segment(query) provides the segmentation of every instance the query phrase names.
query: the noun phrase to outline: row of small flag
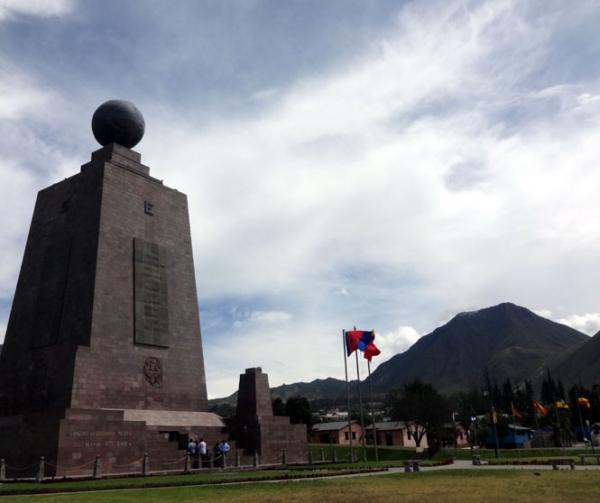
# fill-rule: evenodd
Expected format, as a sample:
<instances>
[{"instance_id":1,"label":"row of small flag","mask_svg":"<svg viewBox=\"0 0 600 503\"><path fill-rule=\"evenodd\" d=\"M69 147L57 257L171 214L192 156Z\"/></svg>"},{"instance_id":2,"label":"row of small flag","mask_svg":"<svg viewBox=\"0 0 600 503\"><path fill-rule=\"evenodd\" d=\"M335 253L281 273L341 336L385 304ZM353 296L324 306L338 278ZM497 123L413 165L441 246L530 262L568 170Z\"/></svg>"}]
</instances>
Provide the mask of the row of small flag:
<instances>
[{"instance_id":1,"label":"row of small flag","mask_svg":"<svg viewBox=\"0 0 600 503\"><path fill-rule=\"evenodd\" d=\"M370 331L350 330L352 331L345 331L345 337L347 356L350 356L354 351L359 350L363 352L364 358L371 362L373 356L378 356L381 352L374 344L375 333L374 330Z\"/></svg>"},{"instance_id":2,"label":"row of small flag","mask_svg":"<svg viewBox=\"0 0 600 503\"><path fill-rule=\"evenodd\" d=\"M533 407L544 416L548 416L548 410L544 406L537 402L538 401L533 400ZM590 409L591 405L589 400L583 397L578 397L577 402L579 406ZM569 409L568 403L567 405L564 400L556 401L556 408ZM515 417L519 418L523 417L521 415L511 402L511 412Z\"/></svg>"},{"instance_id":3,"label":"row of small flag","mask_svg":"<svg viewBox=\"0 0 600 503\"><path fill-rule=\"evenodd\" d=\"M578 397L577 400L578 405L587 409L591 407L589 400L583 397ZM556 407L559 408L569 409L569 405L565 403L564 399L556 402Z\"/></svg>"}]
</instances>

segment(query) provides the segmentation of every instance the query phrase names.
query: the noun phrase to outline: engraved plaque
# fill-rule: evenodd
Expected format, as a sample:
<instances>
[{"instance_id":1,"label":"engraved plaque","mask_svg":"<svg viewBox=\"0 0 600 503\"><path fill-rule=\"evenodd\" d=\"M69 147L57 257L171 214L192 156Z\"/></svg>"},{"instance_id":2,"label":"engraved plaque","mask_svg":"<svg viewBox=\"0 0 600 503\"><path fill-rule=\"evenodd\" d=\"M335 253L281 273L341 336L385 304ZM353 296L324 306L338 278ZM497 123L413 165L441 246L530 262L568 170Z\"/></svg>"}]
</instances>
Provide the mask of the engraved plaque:
<instances>
[{"instance_id":1,"label":"engraved plaque","mask_svg":"<svg viewBox=\"0 0 600 503\"><path fill-rule=\"evenodd\" d=\"M134 239L134 284L135 306L135 343L155 346L168 347L169 343L167 275L166 260L166 252L165 248L156 244L138 239Z\"/></svg>"}]
</instances>

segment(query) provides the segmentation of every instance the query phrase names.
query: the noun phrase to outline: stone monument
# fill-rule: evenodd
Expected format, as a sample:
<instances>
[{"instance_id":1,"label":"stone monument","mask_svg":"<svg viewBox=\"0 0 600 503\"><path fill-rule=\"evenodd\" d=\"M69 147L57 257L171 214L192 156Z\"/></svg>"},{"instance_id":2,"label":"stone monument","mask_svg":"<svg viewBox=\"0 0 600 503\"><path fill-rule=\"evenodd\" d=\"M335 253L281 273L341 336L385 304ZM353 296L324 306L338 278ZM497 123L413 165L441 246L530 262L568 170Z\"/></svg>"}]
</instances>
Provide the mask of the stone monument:
<instances>
[{"instance_id":1,"label":"stone monument","mask_svg":"<svg viewBox=\"0 0 600 503\"><path fill-rule=\"evenodd\" d=\"M13 465L25 466L43 455L52 474L75 474L72 468L100 454L107 470L114 471L145 456L176 459L191 433L220 440L223 424L219 417L208 412L207 395L187 201L186 196L150 176L149 168L141 163L141 155L131 150L144 134L144 119L132 103L116 101L104 103L93 116L93 133L104 147L92 153L91 162L83 165L79 173L38 193L0 361L0 455Z\"/></svg>"},{"instance_id":2,"label":"stone monument","mask_svg":"<svg viewBox=\"0 0 600 503\"><path fill-rule=\"evenodd\" d=\"M281 458L285 450L287 462L306 462L308 453L307 432L305 424L290 424L290 417L280 416L274 416L270 391L267 375L259 368L246 369L245 374L240 375L236 416L227 422L239 447L251 452L255 451L260 454L262 464L276 464L282 462Z\"/></svg>"},{"instance_id":3,"label":"stone monument","mask_svg":"<svg viewBox=\"0 0 600 503\"><path fill-rule=\"evenodd\" d=\"M102 148L92 153L90 162L81 166L80 172L38 193L0 360L0 457L6 459L7 469L30 466L44 455L47 476L90 474L90 464L99 455L104 473L137 472L146 453L152 470L165 469L184 454L189 438L203 437L209 446L228 437L235 452L237 431L249 430L240 420L228 428L219 416L209 413L187 200L186 196L150 175L150 169L141 163L141 155L131 149L143 138L145 124L142 115L132 103L110 100L95 111L91 127ZM248 442L242 454L268 449L270 445ZM268 408L261 394L260 409Z\"/></svg>"}]
</instances>

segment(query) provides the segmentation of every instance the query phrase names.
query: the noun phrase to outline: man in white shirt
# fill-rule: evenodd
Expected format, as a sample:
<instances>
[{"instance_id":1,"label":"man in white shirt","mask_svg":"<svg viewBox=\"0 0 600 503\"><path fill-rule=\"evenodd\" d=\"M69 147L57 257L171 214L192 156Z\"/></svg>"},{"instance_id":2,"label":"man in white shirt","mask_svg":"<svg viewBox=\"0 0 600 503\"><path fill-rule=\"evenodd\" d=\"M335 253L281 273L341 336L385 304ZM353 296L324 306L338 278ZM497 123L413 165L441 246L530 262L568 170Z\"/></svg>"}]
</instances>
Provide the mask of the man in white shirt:
<instances>
[{"instance_id":1,"label":"man in white shirt","mask_svg":"<svg viewBox=\"0 0 600 503\"><path fill-rule=\"evenodd\" d=\"M204 438L201 438L197 445L198 451L201 461L201 467L205 467L206 465L206 455L207 453L206 448L206 444L203 439Z\"/></svg>"}]
</instances>

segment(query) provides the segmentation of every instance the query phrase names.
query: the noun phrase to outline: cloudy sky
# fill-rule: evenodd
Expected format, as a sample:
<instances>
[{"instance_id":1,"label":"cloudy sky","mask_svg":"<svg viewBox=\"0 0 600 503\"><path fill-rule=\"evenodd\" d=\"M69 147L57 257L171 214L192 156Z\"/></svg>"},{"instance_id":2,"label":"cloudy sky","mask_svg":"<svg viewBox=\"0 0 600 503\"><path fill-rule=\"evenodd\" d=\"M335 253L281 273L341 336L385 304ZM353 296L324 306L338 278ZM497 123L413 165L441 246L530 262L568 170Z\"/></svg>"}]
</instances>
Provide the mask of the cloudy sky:
<instances>
[{"instance_id":1,"label":"cloudy sky","mask_svg":"<svg viewBox=\"0 0 600 503\"><path fill-rule=\"evenodd\" d=\"M0 0L0 341L4 335L37 191L76 173L98 147L89 125L95 108L111 98L131 101L144 113L147 134L136 148L153 176L188 194L209 398L231 395L246 367L262 366L272 386L329 377L343 378L342 329L375 329L382 355L373 360L375 367L462 311L475 310L509 301L593 335L600 329L600 2L529 1L203 0Z\"/></svg>"}]
</instances>

